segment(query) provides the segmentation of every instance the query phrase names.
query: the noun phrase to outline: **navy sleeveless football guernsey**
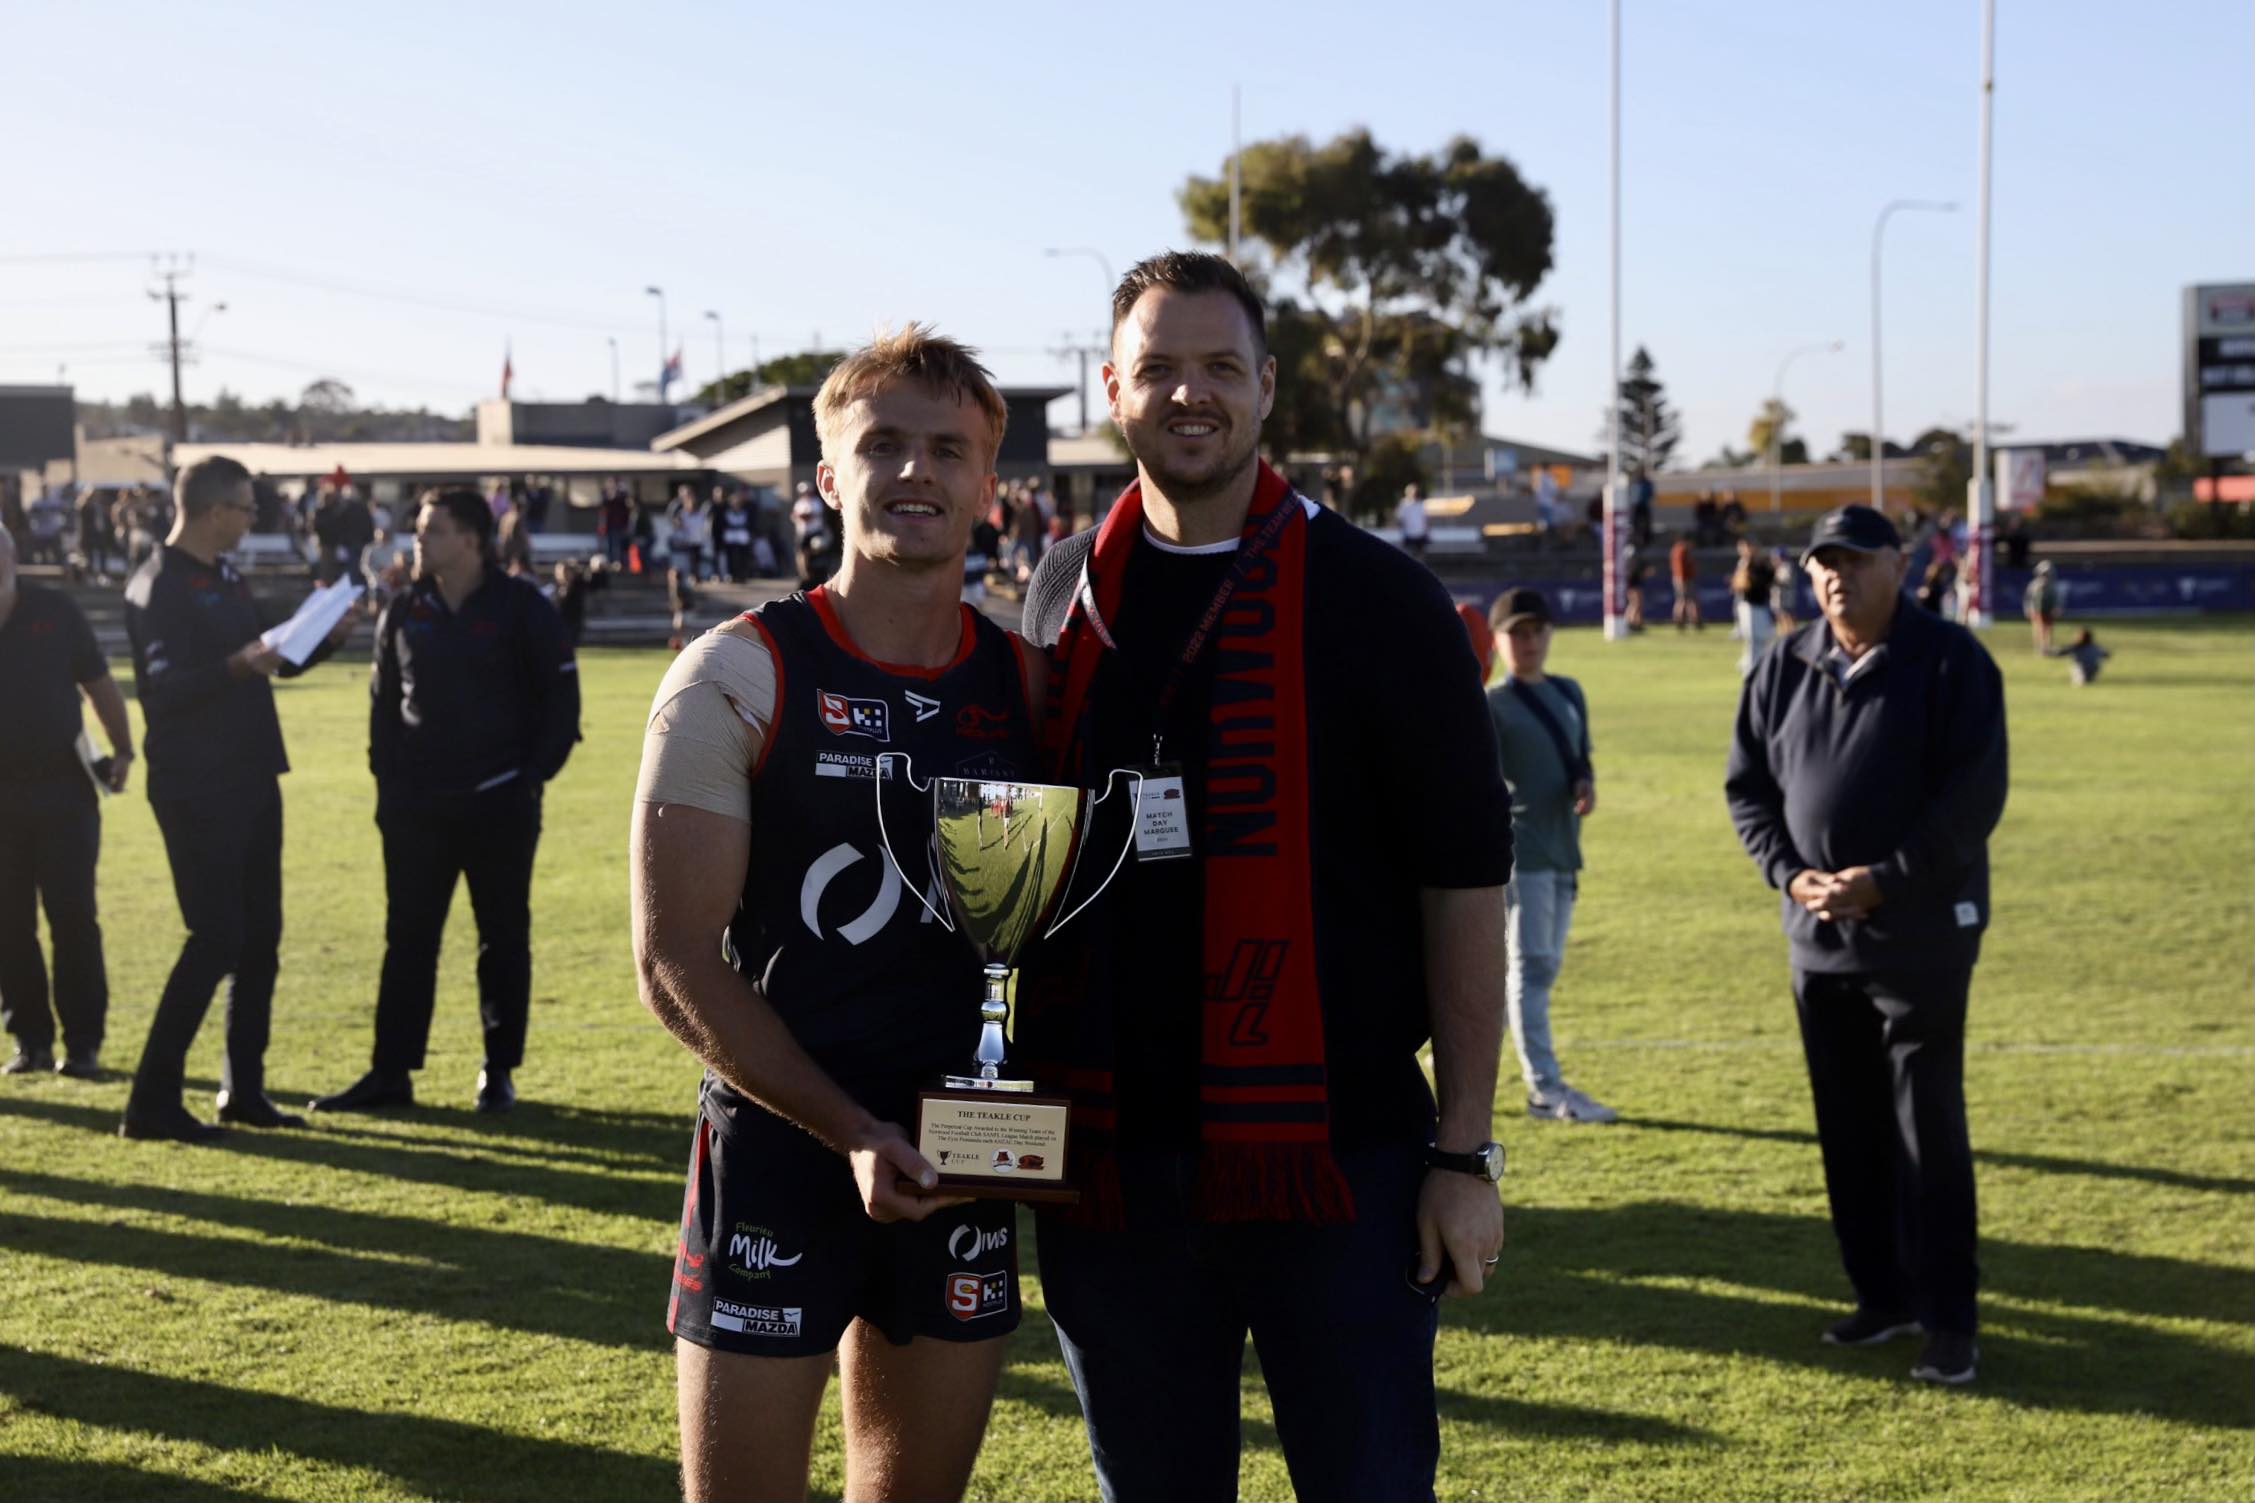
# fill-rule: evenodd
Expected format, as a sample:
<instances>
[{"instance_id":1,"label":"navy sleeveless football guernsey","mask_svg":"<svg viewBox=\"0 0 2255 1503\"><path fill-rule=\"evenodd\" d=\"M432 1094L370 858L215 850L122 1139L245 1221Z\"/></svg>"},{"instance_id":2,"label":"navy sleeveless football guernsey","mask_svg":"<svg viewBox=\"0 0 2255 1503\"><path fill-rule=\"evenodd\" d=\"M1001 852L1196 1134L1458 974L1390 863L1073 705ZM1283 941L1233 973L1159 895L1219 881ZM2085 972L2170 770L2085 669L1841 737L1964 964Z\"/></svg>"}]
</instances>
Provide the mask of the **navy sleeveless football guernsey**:
<instances>
[{"instance_id":1,"label":"navy sleeveless football guernsey","mask_svg":"<svg viewBox=\"0 0 2255 1503\"><path fill-rule=\"evenodd\" d=\"M897 1111L907 1090L942 1071L969 1069L980 1026L981 970L967 941L933 919L884 854L874 802L878 756L903 752L918 782L937 776L1031 778L1038 766L1021 662L1009 633L965 605L962 646L953 662L930 671L880 664L852 646L824 590L768 602L747 616L766 636L778 670L777 704L752 785L752 860L730 939L735 966L758 983L802 1047L850 1093L874 1110ZM945 903L928 884L929 795L914 795L896 760L886 790L886 825L901 863L943 912ZM708 1080L708 1097L728 1109L747 1104L719 1080Z\"/></svg>"}]
</instances>

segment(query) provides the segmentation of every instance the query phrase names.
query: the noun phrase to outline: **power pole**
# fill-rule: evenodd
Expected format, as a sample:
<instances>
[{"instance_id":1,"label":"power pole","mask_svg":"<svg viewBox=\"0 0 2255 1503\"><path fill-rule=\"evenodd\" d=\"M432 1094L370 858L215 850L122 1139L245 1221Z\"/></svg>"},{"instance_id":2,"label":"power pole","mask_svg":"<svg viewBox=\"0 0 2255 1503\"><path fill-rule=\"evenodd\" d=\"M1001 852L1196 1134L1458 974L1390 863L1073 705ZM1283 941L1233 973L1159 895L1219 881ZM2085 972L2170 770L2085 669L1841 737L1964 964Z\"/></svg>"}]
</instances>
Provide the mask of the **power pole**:
<instances>
[{"instance_id":1,"label":"power pole","mask_svg":"<svg viewBox=\"0 0 2255 1503\"><path fill-rule=\"evenodd\" d=\"M192 258L184 265L180 257L169 257L165 267L159 274L165 283L163 291L149 290L150 299L165 301L168 309L168 345L172 384L172 425L174 443L185 443L187 434L182 378L182 348L178 312L182 295L178 288L178 280L192 270Z\"/></svg>"},{"instance_id":2,"label":"power pole","mask_svg":"<svg viewBox=\"0 0 2255 1503\"><path fill-rule=\"evenodd\" d=\"M1076 343L1074 334L1068 331L1060 335L1062 344L1049 352L1059 359L1078 358L1079 373L1077 388L1080 433L1086 434L1090 428L1088 393L1088 361L1091 356L1106 354L1106 345L1099 343Z\"/></svg>"}]
</instances>

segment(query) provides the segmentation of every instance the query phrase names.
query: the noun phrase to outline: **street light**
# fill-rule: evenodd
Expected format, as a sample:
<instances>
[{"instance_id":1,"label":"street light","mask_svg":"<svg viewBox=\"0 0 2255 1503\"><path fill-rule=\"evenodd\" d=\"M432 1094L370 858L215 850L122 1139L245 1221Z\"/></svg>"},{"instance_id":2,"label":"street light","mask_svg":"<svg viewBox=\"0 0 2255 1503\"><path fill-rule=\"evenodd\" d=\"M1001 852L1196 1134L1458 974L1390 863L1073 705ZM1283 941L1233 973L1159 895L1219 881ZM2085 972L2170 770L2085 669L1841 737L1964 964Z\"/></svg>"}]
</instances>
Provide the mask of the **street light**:
<instances>
[{"instance_id":1,"label":"street light","mask_svg":"<svg viewBox=\"0 0 2255 1503\"><path fill-rule=\"evenodd\" d=\"M726 361L722 318L716 310L706 310L702 316L714 323L716 347L716 392L715 403L716 409L725 399Z\"/></svg>"},{"instance_id":2,"label":"street light","mask_svg":"<svg viewBox=\"0 0 2255 1503\"><path fill-rule=\"evenodd\" d=\"M1774 516L1781 511L1780 481L1781 447L1784 407L1782 399L1782 386L1785 375L1792 363L1803 355L1814 353L1836 353L1844 349L1844 341L1836 339L1827 343L1804 345L1789 352L1780 363L1773 384L1771 423L1769 438L1770 460L1770 509Z\"/></svg>"},{"instance_id":3,"label":"street light","mask_svg":"<svg viewBox=\"0 0 2255 1503\"><path fill-rule=\"evenodd\" d=\"M658 400L662 403L666 400L667 379L666 374L667 356L666 352L667 332L665 295L660 287L652 285L645 288L645 292L657 300L658 310L659 354L660 360L657 385Z\"/></svg>"},{"instance_id":4,"label":"street light","mask_svg":"<svg viewBox=\"0 0 2255 1503\"><path fill-rule=\"evenodd\" d=\"M1105 280L1105 290L1108 299L1117 284L1109 259L1097 248L1086 246L1046 247L1043 252L1045 257L1084 256L1094 259L1101 269Z\"/></svg>"},{"instance_id":5,"label":"street light","mask_svg":"<svg viewBox=\"0 0 2255 1503\"><path fill-rule=\"evenodd\" d=\"M1883 509L1882 488L1882 469L1884 453L1883 427L1881 325L1881 255L1884 230L1889 218L1899 210L1951 213L1959 207L1955 202L1900 199L1887 203L1880 211L1873 230L1871 257L1871 321L1873 422L1870 443L1871 506L1876 510Z\"/></svg>"},{"instance_id":6,"label":"street light","mask_svg":"<svg viewBox=\"0 0 2255 1503\"><path fill-rule=\"evenodd\" d=\"M609 351L613 381L613 392L612 399L614 406L618 405L621 399L620 366L619 344L616 336L606 336Z\"/></svg>"}]
</instances>

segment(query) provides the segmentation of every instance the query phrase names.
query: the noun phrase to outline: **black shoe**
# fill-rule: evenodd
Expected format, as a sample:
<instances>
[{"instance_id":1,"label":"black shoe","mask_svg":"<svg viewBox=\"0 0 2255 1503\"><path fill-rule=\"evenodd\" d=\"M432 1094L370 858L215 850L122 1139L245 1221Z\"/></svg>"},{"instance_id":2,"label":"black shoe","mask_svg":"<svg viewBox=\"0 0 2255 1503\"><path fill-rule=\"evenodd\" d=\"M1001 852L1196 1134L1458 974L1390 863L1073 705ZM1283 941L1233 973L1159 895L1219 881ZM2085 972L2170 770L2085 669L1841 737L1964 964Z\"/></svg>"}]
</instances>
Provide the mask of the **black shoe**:
<instances>
[{"instance_id":1,"label":"black shoe","mask_svg":"<svg viewBox=\"0 0 2255 1503\"><path fill-rule=\"evenodd\" d=\"M179 1103L171 1103L160 1106L138 1106L129 1102L118 1129L120 1137L141 1140L170 1140L193 1144L210 1144L224 1138L229 1130L223 1126L202 1122L194 1117Z\"/></svg>"},{"instance_id":2,"label":"black shoe","mask_svg":"<svg viewBox=\"0 0 2255 1503\"><path fill-rule=\"evenodd\" d=\"M101 1074L97 1051L88 1050L81 1052L66 1052L65 1056L54 1064L55 1073L66 1077L83 1080L96 1080Z\"/></svg>"},{"instance_id":3,"label":"black shoe","mask_svg":"<svg viewBox=\"0 0 2255 1503\"><path fill-rule=\"evenodd\" d=\"M407 1072L372 1069L342 1091L314 1099L310 1104L310 1110L328 1112L351 1111L370 1111L399 1106L413 1106L414 1098L411 1077Z\"/></svg>"},{"instance_id":4,"label":"black shoe","mask_svg":"<svg viewBox=\"0 0 2255 1503\"><path fill-rule=\"evenodd\" d=\"M307 1125L304 1116L281 1111L264 1093L241 1095L223 1090L218 1094L216 1116L221 1123L263 1129L302 1128Z\"/></svg>"},{"instance_id":5,"label":"black shoe","mask_svg":"<svg viewBox=\"0 0 2255 1503\"><path fill-rule=\"evenodd\" d=\"M1955 1386L1969 1384L1975 1380L1979 1353L1972 1336L1937 1331L1927 1339L1910 1374L1913 1379Z\"/></svg>"},{"instance_id":6,"label":"black shoe","mask_svg":"<svg viewBox=\"0 0 2255 1503\"><path fill-rule=\"evenodd\" d=\"M512 1111L517 1101L509 1070L486 1068L479 1073L475 1110L484 1114L500 1114Z\"/></svg>"},{"instance_id":7,"label":"black shoe","mask_svg":"<svg viewBox=\"0 0 2255 1503\"><path fill-rule=\"evenodd\" d=\"M33 1049L19 1047L15 1054L0 1066L0 1074L13 1075L17 1074L44 1073L54 1068L54 1061L51 1051L45 1048Z\"/></svg>"},{"instance_id":8,"label":"black shoe","mask_svg":"<svg viewBox=\"0 0 2255 1503\"><path fill-rule=\"evenodd\" d=\"M1821 1338L1825 1344L1844 1346L1873 1346L1920 1331L1920 1326L1915 1319L1899 1312L1881 1311L1858 1307L1853 1313L1828 1327Z\"/></svg>"}]
</instances>

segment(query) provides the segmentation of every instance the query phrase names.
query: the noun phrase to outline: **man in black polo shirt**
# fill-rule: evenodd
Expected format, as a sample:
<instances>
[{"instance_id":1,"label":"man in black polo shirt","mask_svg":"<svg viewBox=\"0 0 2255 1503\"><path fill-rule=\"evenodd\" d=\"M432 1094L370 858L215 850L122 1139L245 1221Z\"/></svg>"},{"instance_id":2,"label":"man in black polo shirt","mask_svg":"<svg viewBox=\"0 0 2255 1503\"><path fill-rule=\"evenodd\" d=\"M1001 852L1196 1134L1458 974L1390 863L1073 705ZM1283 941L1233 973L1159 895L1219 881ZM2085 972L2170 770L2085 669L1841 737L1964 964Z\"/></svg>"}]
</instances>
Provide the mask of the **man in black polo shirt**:
<instances>
[{"instance_id":1,"label":"man in black polo shirt","mask_svg":"<svg viewBox=\"0 0 2255 1503\"><path fill-rule=\"evenodd\" d=\"M535 585L493 566L493 514L476 491L452 488L424 496L415 523L415 585L389 603L380 617L371 691L370 765L377 782L387 893L386 951L379 984L372 1066L354 1085L312 1103L317 1111L364 1110L413 1104L411 1072L424 1064L442 932L457 879L466 877L479 936L477 975L485 1047L475 1102L479 1112L507 1112L516 1103L512 1077L522 1060L530 997L530 890L545 783L560 771L580 733L577 664L560 615Z\"/></svg>"},{"instance_id":2,"label":"man in black polo shirt","mask_svg":"<svg viewBox=\"0 0 2255 1503\"><path fill-rule=\"evenodd\" d=\"M1820 519L1803 559L1824 617L1798 628L1766 653L1744 685L1725 788L1741 842L1780 897L1834 1227L1858 1307L1823 1333L1828 1344L1872 1345L1924 1328L1926 1340L1911 1376L1956 1385L1975 1378L1976 1196L1963 1095L1963 1034L1971 974L1990 912L1987 840L2003 811L2008 780L2002 678L1973 634L1903 599L1904 562L1896 529L1875 509L1847 505Z\"/></svg>"},{"instance_id":3,"label":"man in black polo shirt","mask_svg":"<svg viewBox=\"0 0 2255 1503\"><path fill-rule=\"evenodd\" d=\"M242 577L223 557L245 536L256 510L250 473L234 460L214 455L184 468L176 483L177 510L169 538L140 564L126 587L126 621L146 728L149 795L164 841L188 937L161 995L119 1130L125 1137L209 1141L225 1129L199 1122L180 1103L186 1055L220 979L229 977L226 1054L218 1103L220 1122L257 1127L303 1126L302 1119L279 1112L265 1096L263 1067L281 931L282 807L278 779L289 767L268 678L295 676L324 659L352 629L349 613L304 665L292 665L259 637L269 623Z\"/></svg>"},{"instance_id":4,"label":"man in black polo shirt","mask_svg":"<svg viewBox=\"0 0 2255 1503\"><path fill-rule=\"evenodd\" d=\"M1491 1118L1505 1004L1503 886L1510 873L1510 802L1469 642L1446 593L1424 565L1299 496L1256 453L1276 382L1259 299L1222 257L1168 253L1133 267L1116 292L1107 393L1139 474L1097 531L1066 540L1044 558L1029 594L1028 631L1057 643L1046 737L1052 780L1099 787L1112 767L1142 766L1151 824L1105 902L1027 969L1024 1038L1073 1089L1077 1210L1042 1214L1039 1248L1045 1293L1082 1401L1100 1484L1109 1500L1236 1496L1240 1370L1247 1331L1258 1347L1294 1488L1301 1499L1431 1497L1439 1448L1433 1369L1437 1293L1478 1294L1504 1239ZM1439 1109L1418 1058L1429 1039Z\"/></svg>"},{"instance_id":5,"label":"man in black polo shirt","mask_svg":"<svg viewBox=\"0 0 2255 1503\"><path fill-rule=\"evenodd\" d=\"M18 1046L0 1073L15 1074L51 1069L76 1078L95 1077L107 1010L107 984L94 889L100 827L98 799L79 757L81 692L91 702L113 750L102 773L111 792L122 790L134 753L125 703L83 613L66 594L18 579L13 536L0 527L0 706L6 717L0 736L0 1022ZM54 948L54 1014L48 1010L48 976L37 937L36 905L43 899ZM56 1017L60 1017L65 1056L59 1064L53 1058Z\"/></svg>"}]
</instances>

